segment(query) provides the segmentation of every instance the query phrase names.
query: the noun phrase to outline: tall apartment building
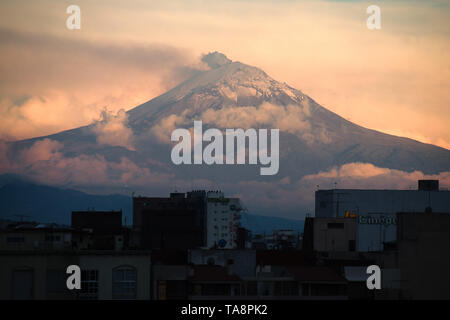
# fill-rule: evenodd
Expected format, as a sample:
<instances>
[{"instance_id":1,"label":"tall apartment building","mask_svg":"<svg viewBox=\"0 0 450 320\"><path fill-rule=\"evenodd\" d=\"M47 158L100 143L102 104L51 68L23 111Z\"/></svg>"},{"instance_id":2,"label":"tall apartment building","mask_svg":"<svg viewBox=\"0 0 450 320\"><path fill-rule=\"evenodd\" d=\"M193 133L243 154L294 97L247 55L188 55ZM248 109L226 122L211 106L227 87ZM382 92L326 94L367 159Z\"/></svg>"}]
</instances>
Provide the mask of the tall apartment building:
<instances>
[{"instance_id":1,"label":"tall apartment building","mask_svg":"<svg viewBox=\"0 0 450 320\"><path fill-rule=\"evenodd\" d=\"M240 226L240 213L243 209L239 198L225 198L223 192L217 191L209 191L207 194L207 238L206 240L207 248L217 248L230 249L237 248L238 242L238 230Z\"/></svg>"},{"instance_id":2,"label":"tall apartment building","mask_svg":"<svg viewBox=\"0 0 450 320\"><path fill-rule=\"evenodd\" d=\"M242 208L239 198L225 198L223 192L213 191L197 190L185 193L171 193L169 198L153 197L133 197L133 230L138 236L141 249L177 249L212 248L230 249L238 247L238 241L240 212Z\"/></svg>"}]
</instances>

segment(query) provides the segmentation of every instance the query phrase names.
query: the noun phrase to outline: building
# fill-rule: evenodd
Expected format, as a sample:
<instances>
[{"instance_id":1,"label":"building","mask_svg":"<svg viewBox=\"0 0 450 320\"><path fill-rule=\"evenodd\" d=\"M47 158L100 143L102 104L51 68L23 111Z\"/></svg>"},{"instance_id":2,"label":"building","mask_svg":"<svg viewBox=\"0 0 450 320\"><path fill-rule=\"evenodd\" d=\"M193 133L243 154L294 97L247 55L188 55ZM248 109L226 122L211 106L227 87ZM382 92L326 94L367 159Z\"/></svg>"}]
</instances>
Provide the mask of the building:
<instances>
[{"instance_id":1,"label":"building","mask_svg":"<svg viewBox=\"0 0 450 320\"><path fill-rule=\"evenodd\" d=\"M450 279L449 275L450 265L450 211L443 213L437 213L429 211L420 213L414 212L406 212L398 213L398 229L397 242L398 254L397 261L400 274L401 292L401 298L406 299L450 299Z\"/></svg>"},{"instance_id":2,"label":"building","mask_svg":"<svg viewBox=\"0 0 450 320\"><path fill-rule=\"evenodd\" d=\"M295 250L300 249L299 245L302 239L301 235L297 232L293 230L289 229L282 229L278 230L274 230L271 234L256 234L252 236L251 243L251 248L258 250Z\"/></svg>"},{"instance_id":3,"label":"building","mask_svg":"<svg viewBox=\"0 0 450 320\"><path fill-rule=\"evenodd\" d=\"M75 230L87 232L90 234L88 248L92 250L121 250L128 246L129 231L122 226L122 210L116 211L97 211L91 210L89 211L73 211L71 217L71 227Z\"/></svg>"},{"instance_id":4,"label":"building","mask_svg":"<svg viewBox=\"0 0 450 320\"><path fill-rule=\"evenodd\" d=\"M189 284L188 293L188 298L191 300L205 300L209 299L218 300L223 299L227 300L232 299L236 299L242 295L243 282L241 278L233 272L231 268L217 265L193 265L195 266L190 266L188 280Z\"/></svg>"},{"instance_id":5,"label":"building","mask_svg":"<svg viewBox=\"0 0 450 320\"><path fill-rule=\"evenodd\" d=\"M313 256L308 253L301 251L257 251L256 260L256 270L254 282L247 278L246 289L247 296L251 296L255 299L286 300L345 300L348 298L347 293L347 280L332 268L325 266L316 266Z\"/></svg>"},{"instance_id":6,"label":"building","mask_svg":"<svg viewBox=\"0 0 450 320\"><path fill-rule=\"evenodd\" d=\"M209 248L233 249L238 247L238 233L240 225L240 213L243 209L239 198L225 198L223 192L217 191L209 191L207 194L207 236L206 247Z\"/></svg>"},{"instance_id":7,"label":"building","mask_svg":"<svg viewBox=\"0 0 450 320\"><path fill-rule=\"evenodd\" d=\"M188 250L165 250L152 250L151 254L152 260L151 283L152 288L151 299L156 300L185 300L188 296L188 283L187 279L189 274L188 255Z\"/></svg>"},{"instance_id":8,"label":"building","mask_svg":"<svg viewBox=\"0 0 450 320\"><path fill-rule=\"evenodd\" d=\"M240 213L243 209L239 198L225 198L223 192L217 191L211 191L197 190L185 193L171 193L169 198L139 197L133 197L133 230L138 236L139 247L147 249L178 249L211 248L232 249L245 244L245 235L239 232L240 224Z\"/></svg>"},{"instance_id":9,"label":"building","mask_svg":"<svg viewBox=\"0 0 450 320\"><path fill-rule=\"evenodd\" d=\"M444 190L439 190L439 184L437 180L421 180L418 182L419 188L416 190L370 190L348 189L318 190L315 194L315 218L324 218L355 217L357 225L356 232L356 251L361 252L379 251L383 250L385 243L395 242L397 233L396 228L397 219L396 212L422 212L429 206L434 212L450 212L450 191Z\"/></svg>"},{"instance_id":10,"label":"building","mask_svg":"<svg viewBox=\"0 0 450 320\"><path fill-rule=\"evenodd\" d=\"M82 270L81 283L81 289L77 294L77 299L100 300L146 300L150 299L151 291L150 281L151 273L151 263L150 252L133 250L116 252L115 251L101 250L103 251L80 252L78 256L78 264Z\"/></svg>"},{"instance_id":11,"label":"building","mask_svg":"<svg viewBox=\"0 0 450 320\"><path fill-rule=\"evenodd\" d=\"M206 240L206 193L203 191L194 191L186 193L171 193L169 198L149 197L133 197L133 230L137 235L140 248L149 249L181 249L196 248L205 246Z\"/></svg>"},{"instance_id":12,"label":"building","mask_svg":"<svg viewBox=\"0 0 450 320\"><path fill-rule=\"evenodd\" d=\"M243 278L254 276L256 265L256 250L225 250L217 249L203 250L195 249L193 250L189 250L188 260L191 265L214 265L223 267L233 271L233 273Z\"/></svg>"},{"instance_id":13,"label":"building","mask_svg":"<svg viewBox=\"0 0 450 320\"><path fill-rule=\"evenodd\" d=\"M54 224L41 224L33 222L13 222L0 229L0 251L12 251L19 252L29 250L39 251L44 250L70 250L76 248L83 249L89 247L89 236L88 232L73 229L66 226L61 226Z\"/></svg>"},{"instance_id":14,"label":"building","mask_svg":"<svg viewBox=\"0 0 450 320\"><path fill-rule=\"evenodd\" d=\"M333 253L356 252L356 242L357 220L353 217L323 218L315 218L307 217L305 220L305 225L303 241L303 249L309 251Z\"/></svg>"},{"instance_id":15,"label":"building","mask_svg":"<svg viewBox=\"0 0 450 320\"><path fill-rule=\"evenodd\" d=\"M78 251L68 250L52 251L30 251L12 252L0 251L0 299L18 299L22 300L33 299L41 300L46 299L70 300L77 299L103 300L116 299L150 299L150 279L151 261L149 252L135 251L120 252L104 250L100 251ZM81 290L68 290L66 284L67 275L66 270L69 265L78 265L81 270Z\"/></svg>"},{"instance_id":16,"label":"building","mask_svg":"<svg viewBox=\"0 0 450 320\"><path fill-rule=\"evenodd\" d=\"M99 211L92 210L88 211L72 211L71 220L71 224L72 228L90 230L97 234L120 234L122 230L122 210L116 211Z\"/></svg>"}]
</instances>

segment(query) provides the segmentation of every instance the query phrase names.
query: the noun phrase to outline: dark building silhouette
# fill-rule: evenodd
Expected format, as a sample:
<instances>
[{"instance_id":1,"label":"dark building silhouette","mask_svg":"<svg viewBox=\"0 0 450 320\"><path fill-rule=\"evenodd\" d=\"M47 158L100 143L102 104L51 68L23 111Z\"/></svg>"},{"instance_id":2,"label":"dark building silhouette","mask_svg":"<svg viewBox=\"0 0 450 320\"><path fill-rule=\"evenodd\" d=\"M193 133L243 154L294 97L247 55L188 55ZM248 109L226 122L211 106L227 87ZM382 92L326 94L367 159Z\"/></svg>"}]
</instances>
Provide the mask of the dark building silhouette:
<instances>
[{"instance_id":1,"label":"dark building silhouette","mask_svg":"<svg viewBox=\"0 0 450 320\"><path fill-rule=\"evenodd\" d=\"M91 229L97 234L116 234L121 232L122 226L122 210L116 211L92 211L73 211L72 214L72 223L71 221L72 228L81 229Z\"/></svg>"},{"instance_id":2,"label":"dark building silhouette","mask_svg":"<svg viewBox=\"0 0 450 320\"><path fill-rule=\"evenodd\" d=\"M241 227L239 227L237 233L237 249L244 249L246 248L246 244L250 239L250 231L245 228Z\"/></svg>"},{"instance_id":3,"label":"dark building silhouette","mask_svg":"<svg viewBox=\"0 0 450 320\"><path fill-rule=\"evenodd\" d=\"M418 180L418 190L423 191L439 191L439 180Z\"/></svg>"},{"instance_id":4,"label":"dark building silhouette","mask_svg":"<svg viewBox=\"0 0 450 320\"><path fill-rule=\"evenodd\" d=\"M89 249L107 249L111 250L124 248L124 242L128 242L128 233L122 226L122 210L116 211L94 211L73 211L71 219L72 220L71 225L73 229L78 230L88 231L91 233L90 240Z\"/></svg>"},{"instance_id":5,"label":"dark building silhouette","mask_svg":"<svg viewBox=\"0 0 450 320\"><path fill-rule=\"evenodd\" d=\"M141 197L133 197L133 229L139 240L139 247L146 249L184 249L201 247L205 245L206 235L206 191L194 191L186 193L171 193L169 198Z\"/></svg>"},{"instance_id":6,"label":"dark building silhouette","mask_svg":"<svg viewBox=\"0 0 450 320\"><path fill-rule=\"evenodd\" d=\"M401 298L408 299L450 299L450 279L448 275L450 268L450 212L440 213L436 213L430 211L422 213L410 212L397 213L398 219L397 237L398 245L398 265L400 272L402 294Z\"/></svg>"}]
</instances>

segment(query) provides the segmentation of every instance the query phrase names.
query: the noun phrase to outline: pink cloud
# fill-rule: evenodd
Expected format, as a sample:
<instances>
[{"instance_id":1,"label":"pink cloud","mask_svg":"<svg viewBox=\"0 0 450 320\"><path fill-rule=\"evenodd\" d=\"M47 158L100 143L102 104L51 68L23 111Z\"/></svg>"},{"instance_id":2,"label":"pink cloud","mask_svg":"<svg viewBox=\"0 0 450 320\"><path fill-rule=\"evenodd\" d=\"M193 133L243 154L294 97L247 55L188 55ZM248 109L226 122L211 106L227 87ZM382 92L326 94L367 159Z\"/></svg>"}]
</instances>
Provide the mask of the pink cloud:
<instances>
[{"instance_id":1,"label":"pink cloud","mask_svg":"<svg viewBox=\"0 0 450 320\"><path fill-rule=\"evenodd\" d=\"M97 140L98 144L103 145L120 146L128 149L133 151L135 150L133 133L131 129L128 125L128 116L124 109L120 109L117 113L118 114L114 114L110 111L104 110L101 113L101 120L95 122L92 129L97 136Z\"/></svg>"},{"instance_id":2,"label":"pink cloud","mask_svg":"<svg viewBox=\"0 0 450 320\"><path fill-rule=\"evenodd\" d=\"M23 150L15 157L13 162L8 156L8 147L4 142L0 143L0 173L14 173L24 175L39 183L59 186L63 185L65 186L70 185L75 187L90 186L98 186L102 187L109 186L120 186L127 184L136 186L157 185L164 185L172 178L172 174L158 173L153 171L149 168L142 168L126 157L121 157L119 162L107 161L103 155L89 155L83 154L73 157L64 156L62 152L63 144L57 141L46 138L46 139L36 141L32 146Z\"/></svg>"}]
</instances>

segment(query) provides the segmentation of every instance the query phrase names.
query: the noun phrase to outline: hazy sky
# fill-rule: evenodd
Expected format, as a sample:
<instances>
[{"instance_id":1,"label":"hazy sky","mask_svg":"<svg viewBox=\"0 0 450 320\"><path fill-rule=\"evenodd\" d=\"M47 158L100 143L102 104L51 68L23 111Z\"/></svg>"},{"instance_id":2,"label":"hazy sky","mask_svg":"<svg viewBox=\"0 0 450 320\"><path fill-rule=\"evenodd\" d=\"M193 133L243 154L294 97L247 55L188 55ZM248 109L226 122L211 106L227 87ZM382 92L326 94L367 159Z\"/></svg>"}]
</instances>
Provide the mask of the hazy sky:
<instances>
[{"instance_id":1,"label":"hazy sky","mask_svg":"<svg viewBox=\"0 0 450 320\"><path fill-rule=\"evenodd\" d=\"M261 68L274 78L303 91L325 107L358 124L385 132L409 137L450 148L450 9L450 2L437 0L421 1L241 1L196 1L98 0L48 1L2 0L0 10L0 139L13 140L48 134L87 124L98 118L104 107L115 112L123 107L127 110L164 92L192 74L194 70L202 67L198 61L201 54L219 50L230 58ZM66 29L66 7L75 3L81 7L81 30ZM382 30L366 29L366 8L372 4L380 5Z\"/></svg>"}]
</instances>

